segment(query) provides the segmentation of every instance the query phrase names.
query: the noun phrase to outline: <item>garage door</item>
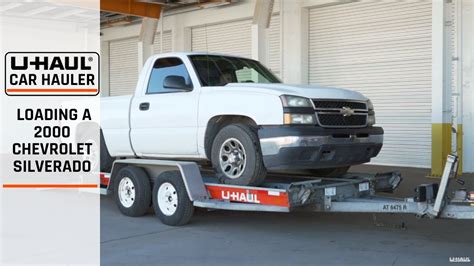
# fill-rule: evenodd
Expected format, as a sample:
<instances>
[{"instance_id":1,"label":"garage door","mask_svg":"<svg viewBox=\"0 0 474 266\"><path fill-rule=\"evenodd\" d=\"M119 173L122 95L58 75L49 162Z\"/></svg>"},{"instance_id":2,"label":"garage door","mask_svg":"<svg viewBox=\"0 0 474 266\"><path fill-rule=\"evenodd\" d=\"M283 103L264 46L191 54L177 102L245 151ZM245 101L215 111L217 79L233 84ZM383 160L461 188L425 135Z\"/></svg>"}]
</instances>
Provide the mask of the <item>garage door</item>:
<instances>
[{"instance_id":1,"label":"garage door","mask_svg":"<svg viewBox=\"0 0 474 266\"><path fill-rule=\"evenodd\" d=\"M249 18L245 20L236 21L192 28L192 51L205 51L239 56L251 58L252 54L251 45L251 30L252 22ZM273 15L268 33L268 50L267 59L268 57L267 67L271 69L275 74L280 75L280 21L278 15Z\"/></svg>"},{"instance_id":2,"label":"garage door","mask_svg":"<svg viewBox=\"0 0 474 266\"><path fill-rule=\"evenodd\" d=\"M240 20L242 21L237 21L204 26L192 28L192 51L214 52L246 57L251 57L251 20Z\"/></svg>"},{"instance_id":3,"label":"garage door","mask_svg":"<svg viewBox=\"0 0 474 266\"><path fill-rule=\"evenodd\" d=\"M268 34L268 54L267 56L268 60L267 67L275 74L279 77L281 77L280 73L281 71L280 67L281 57L281 47L280 42L281 44L280 35L281 30L280 27L280 19L279 15L273 15L270 24Z\"/></svg>"},{"instance_id":4,"label":"garage door","mask_svg":"<svg viewBox=\"0 0 474 266\"><path fill-rule=\"evenodd\" d=\"M165 31L163 37L163 53L171 52L172 50L172 36L171 31ZM159 48L161 47L160 42L160 33L158 33L155 35L154 46L153 44L154 53L156 54L160 53L161 49Z\"/></svg>"},{"instance_id":5,"label":"garage door","mask_svg":"<svg viewBox=\"0 0 474 266\"><path fill-rule=\"evenodd\" d=\"M363 1L330 6L311 8L309 14L309 83L326 86L347 88L359 91L371 98L375 106L377 124L385 128L384 146L379 156L372 163L425 167L430 167L431 150L431 1L392 1L388 2L374 1Z\"/></svg>"},{"instance_id":6,"label":"garage door","mask_svg":"<svg viewBox=\"0 0 474 266\"><path fill-rule=\"evenodd\" d=\"M131 94L134 92L138 77L138 37L112 41L111 40L109 49L110 57L110 96L114 96ZM171 32L165 32L163 40L164 48L163 52L172 52ZM160 53L160 33L155 34L155 41L153 47L154 53Z\"/></svg>"},{"instance_id":7,"label":"garage door","mask_svg":"<svg viewBox=\"0 0 474 266\"><path fill-rule=\"evenodd\" d=\"M137 46L138 38L133 38L111 41L109 49L110 79L110 96L114 96L130 94L134 91L138 77L138 48Z\"/></svg>"}]
</instances>

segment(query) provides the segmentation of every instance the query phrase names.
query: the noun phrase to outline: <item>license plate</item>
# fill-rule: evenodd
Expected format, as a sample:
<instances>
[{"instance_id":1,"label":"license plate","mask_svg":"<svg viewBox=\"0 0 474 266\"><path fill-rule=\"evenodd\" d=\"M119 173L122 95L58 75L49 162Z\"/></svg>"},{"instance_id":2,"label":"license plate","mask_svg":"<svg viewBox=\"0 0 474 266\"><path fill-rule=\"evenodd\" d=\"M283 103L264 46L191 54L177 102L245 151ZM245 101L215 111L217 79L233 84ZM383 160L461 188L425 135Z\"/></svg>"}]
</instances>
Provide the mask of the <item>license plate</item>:
<instances>
[{"instance_id":1,"label":"license plate","mask_svg":"<svg viewBox=\"0 0 474 266\"><path fill-rule=\"evenodd\" d=\"M393 204L385 204L382 206L382 210L384 211L393 212L408 212L408 205L404 203L395 203Z\"/></svg>"},{"instance_id":2,"label":"license plate","mask_svg":"<svg viewBox=\"0 0 474 266\"><path fill-rule=\"evenodd\" d=\"M370 190L369 189L369 183L367 182L363 183L360 183L359 186L359 192L366 191Z\"/></svg>"},{"instance_id":3,"label":"license plate","mask_svg":"<svg viewBox=\"0 0 474 266\"><path fill-rule=\"evenodd\" d=\"M336 188L334 187L327 187L329 188L325 188L325 196L335 196L336 194Z\"/></svg>"}]
</instances>

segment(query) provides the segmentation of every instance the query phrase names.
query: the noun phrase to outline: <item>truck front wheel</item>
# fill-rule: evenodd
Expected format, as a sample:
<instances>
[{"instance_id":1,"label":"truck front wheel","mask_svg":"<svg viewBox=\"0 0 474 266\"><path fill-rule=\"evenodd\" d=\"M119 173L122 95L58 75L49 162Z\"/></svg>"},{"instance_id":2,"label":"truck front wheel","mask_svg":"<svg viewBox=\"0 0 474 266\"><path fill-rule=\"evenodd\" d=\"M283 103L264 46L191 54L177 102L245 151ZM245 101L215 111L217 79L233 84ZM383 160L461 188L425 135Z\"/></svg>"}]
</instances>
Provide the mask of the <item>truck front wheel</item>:
<instances>
[{"instance_id":1,"label":"truck front wheel","mask_svg":"<svg viewBox=\"0 0 474 266\"><path fill-rule=\"evenodd\" d=\"M211 160L216 173L220 182L225 184L242 185L258 185L263 182L266 174L266 170L264 166L258 138L256 132L249 126L242 124L233 124L225 127L219 131L213 142L211 156Z\"/></svg>"}]
</instances>

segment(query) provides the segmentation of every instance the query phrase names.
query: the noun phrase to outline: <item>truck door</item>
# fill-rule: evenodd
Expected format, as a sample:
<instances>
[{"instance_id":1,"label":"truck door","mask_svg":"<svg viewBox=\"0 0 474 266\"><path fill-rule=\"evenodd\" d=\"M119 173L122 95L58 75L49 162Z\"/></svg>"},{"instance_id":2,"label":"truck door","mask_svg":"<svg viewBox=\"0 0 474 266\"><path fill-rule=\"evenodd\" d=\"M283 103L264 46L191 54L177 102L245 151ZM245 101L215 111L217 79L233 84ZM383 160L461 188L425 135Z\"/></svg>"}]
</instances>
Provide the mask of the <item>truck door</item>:
<instances>
[{"instance_id":1,"label":"truck door","mask_svg":"<svg viewBox=\"0 0 474 266\"><path fill-rule=\"evenodd\" d=\"M130 117L131 133L131 137L132 145L137 155L155 157L197 155L197 116L199 92L196 88L193 88L193 83L186 66L182 59L175 57L168 57L164 58L159 58L154 62L147 80L141 93L137 92L132 101Z\"/></svg>"}]
</instances>

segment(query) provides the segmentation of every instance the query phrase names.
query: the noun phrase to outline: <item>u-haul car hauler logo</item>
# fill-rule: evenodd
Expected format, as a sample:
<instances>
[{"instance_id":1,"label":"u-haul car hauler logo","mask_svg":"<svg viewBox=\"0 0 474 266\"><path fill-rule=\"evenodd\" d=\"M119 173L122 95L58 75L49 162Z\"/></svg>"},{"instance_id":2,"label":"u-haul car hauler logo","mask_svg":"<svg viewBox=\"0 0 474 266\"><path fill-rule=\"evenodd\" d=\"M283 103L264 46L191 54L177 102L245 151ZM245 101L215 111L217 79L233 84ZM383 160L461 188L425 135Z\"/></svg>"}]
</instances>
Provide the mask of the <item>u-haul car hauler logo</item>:
<instances>
[{"instance_id":1,"label":"u-haul car hauler logo","mask_svg":"<svg viewBox=\"0 0 474 266\"><path fill-rule=\"evenodd\" d=\"M260 203L259 199L257 194L250 193L247 189L246 193L235 191L225 191L223 190L221 195L222 199L226 199L227 200L240 202L255 203Z\"/></svg>"},{"instance_id":2,"label":"u-haul car hauler logo","mask_svg":"<svg viewBox=\"0 0 474 266\"><path fill-rule=\"evenodd\" d=\"M289 207L289 201L287 192L283 190L266 188L259 188L249 189L236 187L228 185L220 184L214 184L206 183L206 189L208 190L209 194L212 199L229 201L232 202L250 203L262 205Z\"/></svg>"},{"instance_id":3,"label":"u-haul car hauler logo","mask_svg":"<svg viewBox=\"0 0 474 266\"><path fill-rule=\"evenodd\" d=\"M10 96L93 96L99 94L99 69L100 62L98 53L92 52L10 52L5 55L5 93Z\"/></svg>"}]
</instances>

